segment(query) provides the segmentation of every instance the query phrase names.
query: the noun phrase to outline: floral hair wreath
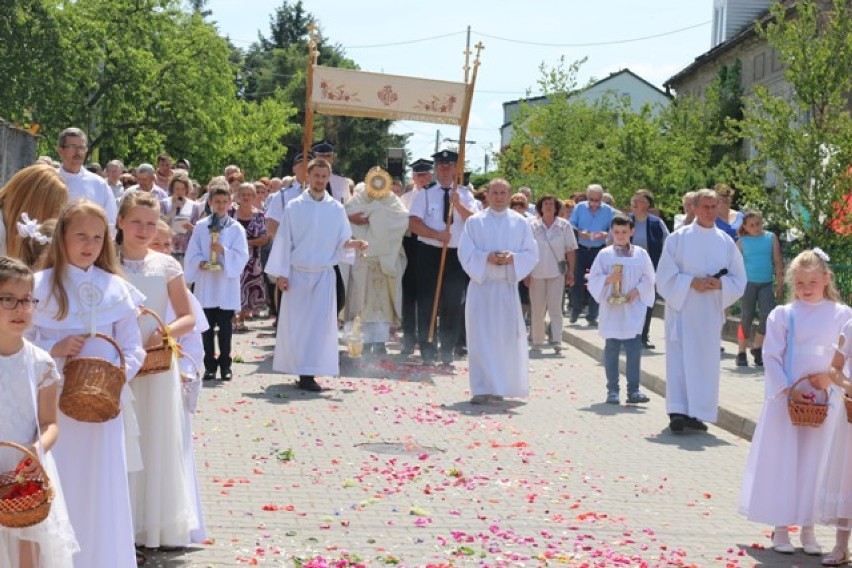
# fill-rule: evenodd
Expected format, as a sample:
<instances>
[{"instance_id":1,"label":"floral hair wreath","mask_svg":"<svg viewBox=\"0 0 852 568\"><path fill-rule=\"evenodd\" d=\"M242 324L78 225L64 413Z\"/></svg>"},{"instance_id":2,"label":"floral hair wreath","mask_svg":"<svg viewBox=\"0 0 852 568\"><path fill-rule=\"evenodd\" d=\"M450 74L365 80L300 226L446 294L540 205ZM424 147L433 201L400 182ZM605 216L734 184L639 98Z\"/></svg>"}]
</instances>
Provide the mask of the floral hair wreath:
<instances>
[{"instance_id":1,"label":"floral hair wreath","mask_svg":"<svg viewBox=\"0 0 852 568\"><path fill-rule=\"evenodd\" d=\"M818 247L813 247L812 252L825 262L827 263L831 260L830 259L829 255L822 250L822 249Z\"/></svg>"},{"instance_id":2,"label":"floral hair wreath","mask_svg":"<svg viewBox=\"0 0 852 568\"><path fill-rule=\"evenodd\" d=\"M26 212L21 213L22 222L17 222L17 227L19 235L24 238L34 238L40 245L45 245L51 242L51 238L41 233L38 229L39 223L36 219L31 220Z\"/></svg>"}]
</instances>

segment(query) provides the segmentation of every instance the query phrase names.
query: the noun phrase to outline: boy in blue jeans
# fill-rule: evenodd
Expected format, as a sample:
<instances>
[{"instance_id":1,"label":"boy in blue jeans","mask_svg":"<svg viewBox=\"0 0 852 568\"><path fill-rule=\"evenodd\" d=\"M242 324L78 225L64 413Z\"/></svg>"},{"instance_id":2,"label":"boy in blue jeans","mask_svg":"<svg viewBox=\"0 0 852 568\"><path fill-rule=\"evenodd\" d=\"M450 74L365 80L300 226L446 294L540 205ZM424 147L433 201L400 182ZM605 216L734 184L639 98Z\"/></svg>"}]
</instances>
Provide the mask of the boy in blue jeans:
<instances>
[{"instance_id":1,"label":"boy in blue jeans","mask_svg":"<svg viewBox=\"0 0 852 568\"><path fill-rule=\"evenodd\" d=\"M607 404L619 404L619 356L622 345L626 353L627 403L633 404L649 402L649 398L639 390L640 380L640 364L642 348L641 336L647 308L653 306L655 299L655 273L650 257L644 249L631 245L631 238L634 232L634 221L625 215L619 214L613 218L610 229L613 244L602 249L592 265L588 279L588 288L590 293L600 305L598 333L605 339L604 364L607 382Z\"/></svg>"}]
</instances>

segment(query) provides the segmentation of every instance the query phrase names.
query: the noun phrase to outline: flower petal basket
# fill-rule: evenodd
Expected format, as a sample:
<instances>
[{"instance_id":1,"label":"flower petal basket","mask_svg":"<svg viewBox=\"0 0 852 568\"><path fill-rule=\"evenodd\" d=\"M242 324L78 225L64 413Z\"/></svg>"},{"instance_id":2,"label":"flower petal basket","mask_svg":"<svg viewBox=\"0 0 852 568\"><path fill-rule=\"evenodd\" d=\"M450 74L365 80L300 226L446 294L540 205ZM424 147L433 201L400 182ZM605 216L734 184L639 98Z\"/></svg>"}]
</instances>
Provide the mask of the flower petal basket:
<instances>
[{"instance_id":1,"label":"flower petal basket","mask_svg":"<svg viewBox=\"0 0 852 568\"><path fill-rule=\"evenodd\" d=\"M142 366L135 377L141 377L167 371L172 367L174 351L173 345L175 345L174 341L168 332L167 327L163 321L157 313L145 307L140 307L140 314L152 316L164 331L161 345L154 347L150 347L146 348L146 356Z\"/></svg>"},{"instance_id":2,"label":"flower petal basket","mask_svg":"<svg viewBox=\"0 0 852 568\"><path fill-rule=\"evenodd\" d=\"M820 391L823 395L825 403L811 402L802 402L794 401L791 396L793 391L798 384L806 380L805 376L798 380L790 387L788 395L788 411L793 425L802 426L818 427L825 421L828 410L828 391L824 389Z\"/></svg>"},{"instance_id":3,"label":"flower petal basket","mask_svg":"<svg viewBox=\"0 0 852 568\"><path fill-rule=\"evenodd\" d=\"M59 401L59 409L68 416L82 422L99 423L114 419L120 413L120 398L122 389L126 381L126 365L124 356L120 348L113 339L103 334L97 333L88 339L95 337L110 343L118 353L120 361L119 366L102 358L96 357L84 357L68 358L63 369L64 382Z\"/></svg>"},{"instance_id":4,"label":"flower petal basket","mask_svg":"<svg viewBox=\"0 0 852 568\"><path fill-rule=\"evenodd\" d=\"M0 525L9 528L23 528L37 525L46 519L49 513L54 495L54 491L50 481L38 457L28 449L18 444L11 442L0 441L0 445L16 449L33 461L37 466L37 471L27 474L19 474L14 471L0 473ZM9 497L21 482L21 475L25 482L34 482L41 486L39 490L30 494L14 497Z\"/></svg>"}]
</instances>

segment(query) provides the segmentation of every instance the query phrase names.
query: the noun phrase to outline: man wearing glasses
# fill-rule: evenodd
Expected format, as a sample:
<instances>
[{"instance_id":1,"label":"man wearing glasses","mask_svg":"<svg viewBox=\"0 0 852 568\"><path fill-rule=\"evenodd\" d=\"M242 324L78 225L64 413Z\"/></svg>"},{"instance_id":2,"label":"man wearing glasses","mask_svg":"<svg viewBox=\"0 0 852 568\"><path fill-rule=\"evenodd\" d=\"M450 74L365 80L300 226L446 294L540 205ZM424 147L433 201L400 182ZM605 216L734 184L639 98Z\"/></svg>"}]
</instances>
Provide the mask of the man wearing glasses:
<instances>
[{"instance_id":1,"label":"man wearing glasses","mask_svg":"<svg viewBox=\"0 0 852 568\"><path fill-rule=\"evenodd\" d=\"M586 298L586 271L590 269L598 253L605 245L614 211L610 206L603 202L603 188L597 184L590 184L587 189L588 200L577 204L570 217L570 223L578 232L578 241L579 247L576 255L574 284L572 288L572 312L570 316L570 323L576 323L585 300L589 303L586 318L590 326L595 326L597 322L599 307L598 303L591 297Z\"/></svg>"},{"instance_id":2,"label":"man wearing glasses","mask_svg":"<svg viewBox=\"0 0 852 568\"><path fill-rule=\"evenodd\" d=\"M59 174L68 187L69 195L69 202L82 198L93 202L104 209L110 224L110 228L113 234L117 215L117 206L114 195L105 179L86 170L84 165L88 150L86 134L82 130L72 127L64 130L59 134L57 151L60 157L61 163Z\"/></svg>"}]
</instances>

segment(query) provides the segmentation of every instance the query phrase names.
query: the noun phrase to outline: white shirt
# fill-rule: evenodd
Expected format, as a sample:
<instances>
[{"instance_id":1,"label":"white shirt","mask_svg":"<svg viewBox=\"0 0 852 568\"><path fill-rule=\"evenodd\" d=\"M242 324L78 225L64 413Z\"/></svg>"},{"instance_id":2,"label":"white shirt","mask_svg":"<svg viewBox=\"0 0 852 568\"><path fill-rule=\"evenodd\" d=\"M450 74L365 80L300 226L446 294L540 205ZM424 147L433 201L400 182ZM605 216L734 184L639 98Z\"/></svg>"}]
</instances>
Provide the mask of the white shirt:
<instances>
[{"instance_id":1,"label":"white shirt","mask_svg":"<svg viewBox=\"0 0 852 568\"><path fill-rule=\"evenodd\" d=\"M83 168L77 173L70 173L60 166L58 173L68 187L69 193L69 202L81 198L94 202L105 210L110 226L114 228L117 216L117 204L113 193L105 179Z\"/></svg>"},{"instance_id":2,"label":"white shirt","mask_svg":"<svg viewBox=\"0 0 852 568\"><path fill-rule=\"evenodd\" d=\"M159 202L169 197L168 193L164 190L155 184L152 188L149 193L155 197ZM127 196L132 193L143 191L138 184L127 188L127 189L119 201L123 200Z\"/></svg>"},{"instance_id":3,"label":"white shirt","mask_svg":"<svg viewBox=\"0 0 852 568\"><path fill-rule=\"evenodd\" d=\"M265 213L267 218L275 221L281 224L287 203L299 196L303 192L300 183L296 182L289 187L281 190L272 196Z\"/></svg>"},{"instance_id":4,"label":"white shirt","mask_svg":"<svg viewBox=\"0 0 852 568\"><path fill-rule=\"evenodd\" d=\"M410 217L416 217L422 220L427 227L433 230L442 231L446 229L446 220L443 209L443 201L444 191L438 183L426 189L422 190L415 196L409 209ZM465 221L458 212L454 212L450 229L451 238L447 248L457 248L464 228ZM469 210L476 211L475 204L476 200L466 187L457 188L460 198L460 203ZM442 247L442 242L418 235L418 241L437 247Z\"/></svg>"},{"instance_id":5,"label":"white shirt","mask_svg":"<svg viewBox=\"0 0 852 568\"><path fill-rule=\"evenodd\" d=\"M335 173L332 173L329 180L331 187L333 199L343 205L351 196L349 187L349 183L347 179L340 175Z\"/></svg>"},{"instance_id":6,"label":"white shirt","mask_svg":"<svg viewBox=\"0 0 852 568\"><path fill-rule=\"evenodd\" d=\"M531 278L552 278L560 276L557 261L566 260L566 253L578 248L573 230L568 221L560 217L556 217L551 227L547 228L542 219L537 219L530 220L532 231L538 245L539 253L539 260L531 274Z\"/></svg>"},{"instance_id":7,"label":"white shirt","mask_svg":"<svg viewBox=\"0 0 852 568\"><path fill-rule=\"evenodd\" d=\"M410 211L413 202L417 195L423 191L421 188L415 188L410 191L405 193L399 198L405 208Z\"/></svg>"}]
</instances>

